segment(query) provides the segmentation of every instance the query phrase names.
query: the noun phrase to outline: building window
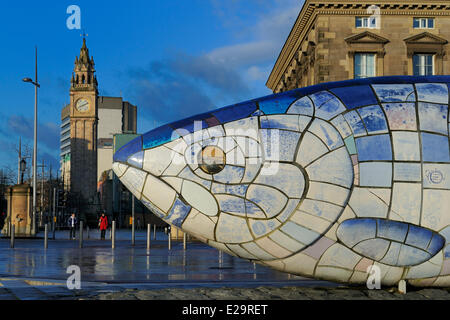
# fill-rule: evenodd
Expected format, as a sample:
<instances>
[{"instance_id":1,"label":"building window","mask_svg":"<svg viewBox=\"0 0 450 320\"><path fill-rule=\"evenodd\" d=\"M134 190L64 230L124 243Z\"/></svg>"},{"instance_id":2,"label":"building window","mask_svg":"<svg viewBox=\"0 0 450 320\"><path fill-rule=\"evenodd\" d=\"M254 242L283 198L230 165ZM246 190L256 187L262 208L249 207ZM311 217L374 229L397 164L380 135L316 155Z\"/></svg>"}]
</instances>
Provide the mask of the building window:
<instances>
[{"instance_id":1,"label":"building window","mask_svg":"<svg viewBox=\"0 0 450 320\"><path fill-rule=\"evenodd\" d=\"M376 62L376 54L374 53L355 53L354 58L354 78L356 79L376 76L375 64Z\"/></svg>"},{"instance_id":2,"label":"building window","mask_svg":"<svg viewBox=\"0 0 450 320\"><path fill-rule=\"evenodd\" d=\"M435 18L414 18L413 21L413 28L418 29L433 29L435 24L434 19Z\"/></svg>"},{"instance_id":3,"label":"building window","mask_svg":"<svg viewBox=\"0 0 450 320\"><path fill-rule=\"evenodd\" d=\"M420 76L433 75L434 73L434 55L432 54L414 54L413 57L413 74L416 76Z\"/></svg>"},{"instance_id":4,"label":"building window","mask_svg":"<svg viewBox=\"0 0 450 320\"><path fill-rule=\"evenodd\" d=\"M377 26L377 19L374 17L356 17L356 28L376 28Z\"/></svg>"}]
</instances>

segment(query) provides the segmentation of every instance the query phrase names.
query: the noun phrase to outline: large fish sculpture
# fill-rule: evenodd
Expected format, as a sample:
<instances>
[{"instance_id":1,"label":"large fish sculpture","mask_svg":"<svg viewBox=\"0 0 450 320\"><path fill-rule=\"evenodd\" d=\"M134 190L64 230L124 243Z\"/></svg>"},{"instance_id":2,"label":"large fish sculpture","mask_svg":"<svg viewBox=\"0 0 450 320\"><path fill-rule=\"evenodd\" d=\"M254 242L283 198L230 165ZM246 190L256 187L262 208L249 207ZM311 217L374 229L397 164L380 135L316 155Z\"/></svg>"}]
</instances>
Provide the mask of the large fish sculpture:
<instances>
[{"instance_id":1,"label":"large fish sculpture","mask_svg":"<svg viewBox=\"0 0 450 320\"><path fill-rule=\"evenodd\" d=\"M353 80L315 85L265 97L230 106L159 127L133 140L115 153L113 170L125 186L149 209L168 223L227 253L285 272L313 278L348 283L363 284L369 279L372 266L377 266L382 285L394 285L403 279L416 286L450 286L450 221L449 76L410 77L400 76Z\"/></svg>"}]
</instances>

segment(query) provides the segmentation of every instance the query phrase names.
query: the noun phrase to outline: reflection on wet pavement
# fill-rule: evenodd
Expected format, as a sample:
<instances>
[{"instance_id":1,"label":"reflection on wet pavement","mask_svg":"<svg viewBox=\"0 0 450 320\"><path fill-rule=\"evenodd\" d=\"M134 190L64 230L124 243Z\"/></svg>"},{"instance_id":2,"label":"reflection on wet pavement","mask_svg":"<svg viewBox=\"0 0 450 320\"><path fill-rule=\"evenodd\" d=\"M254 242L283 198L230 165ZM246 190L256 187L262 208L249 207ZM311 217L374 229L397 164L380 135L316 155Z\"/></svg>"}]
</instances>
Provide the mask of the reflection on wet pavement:
<instances>
[{"instance_id":1,"label":"reflection on wet pavement","mask_svg":"<svg viewBox=\"0 0 450 320\"><path fill-rule=\"evenodd\" d=\"M17 239L15 249L10 249L8 239L0 239L0 277L14 277L61 280L65 281L70 276L66 272L68 266L75 265L80 266L82 283L89 282L115 284L123 284L152 283L161 287L168 287L176 283L185 287L195 286L200 283L241 285L278 283L282 285L295 285L306 279L300 277L278 272L271 269L242 259L236 258L199 242L188 242L187 251L183 250L183 242L172 241L172 251L167 249L167 237L163 232L157 233L157 239L151 241L151 250L147 253L146 244L146 232L136 232L136 245L132 248L130 238L130 230L118 231L116 238L116 248L112 250L110 240L98 241L99 235L91 231L89 240L85 239L83 243L83 248L78 248L78 240L67 240L67 232L57 232L55 241L49 240L48 249L44 250L43 239Z\"/></svg>"}]
</instances>

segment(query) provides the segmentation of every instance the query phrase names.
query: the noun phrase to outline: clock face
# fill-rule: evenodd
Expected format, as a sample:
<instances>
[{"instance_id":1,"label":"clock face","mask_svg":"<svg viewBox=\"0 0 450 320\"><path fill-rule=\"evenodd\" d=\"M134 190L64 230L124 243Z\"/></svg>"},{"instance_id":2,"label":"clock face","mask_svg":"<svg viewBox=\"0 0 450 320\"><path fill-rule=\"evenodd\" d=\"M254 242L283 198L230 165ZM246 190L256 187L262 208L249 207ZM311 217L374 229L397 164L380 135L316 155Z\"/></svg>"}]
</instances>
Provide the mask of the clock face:
<instances>
[{"instance_id":1,"label":"clock face","mask_svg":"<svg viewBox=\"0 0 450 320\"><path fill-rule=\"evenodd\" d=\"M79 99L76 103L76 109L80 112L87 112L89 109L89 104L88 100L84 99Z\"/></svg>"}]
</instances>

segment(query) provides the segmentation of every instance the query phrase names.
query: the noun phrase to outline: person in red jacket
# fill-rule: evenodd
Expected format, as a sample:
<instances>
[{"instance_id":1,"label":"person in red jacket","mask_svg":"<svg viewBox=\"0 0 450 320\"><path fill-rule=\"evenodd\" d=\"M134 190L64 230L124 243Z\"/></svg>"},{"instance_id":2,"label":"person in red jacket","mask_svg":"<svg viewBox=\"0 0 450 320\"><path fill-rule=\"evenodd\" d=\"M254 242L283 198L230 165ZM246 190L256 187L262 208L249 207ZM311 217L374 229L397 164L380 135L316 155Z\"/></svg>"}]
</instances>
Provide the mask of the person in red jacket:
<instances>
[{"instance_id":1,"label":"person in red jacket","mask_svg":"<svg viewBox=\"0 0 450 320\"><path fill-rule=\"evenodd\" d=\"M104 240L105 238L105 236L106 230L108 226L108 222L107 217L106 217L104 212L103 212L99 220L99 226L101 233L101 239Z\"/></svg>"}]
</instances>

